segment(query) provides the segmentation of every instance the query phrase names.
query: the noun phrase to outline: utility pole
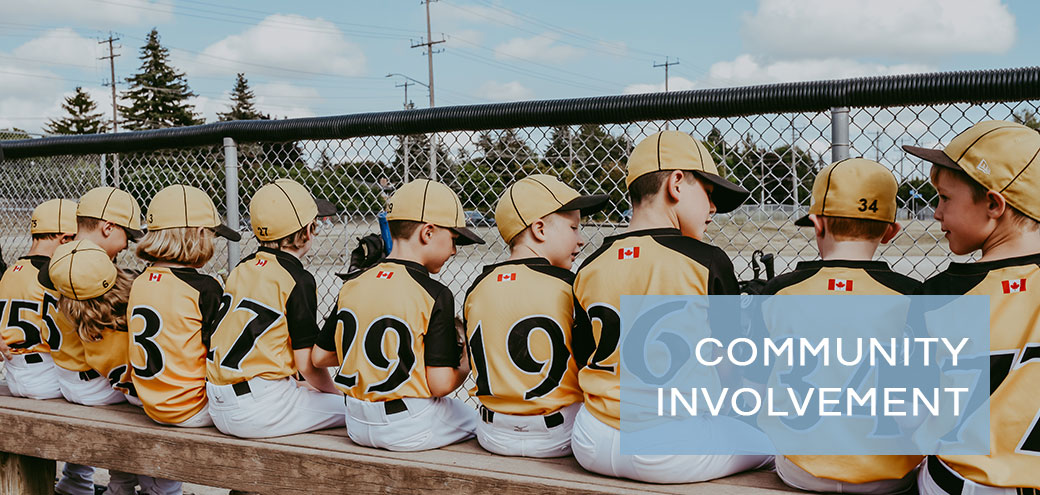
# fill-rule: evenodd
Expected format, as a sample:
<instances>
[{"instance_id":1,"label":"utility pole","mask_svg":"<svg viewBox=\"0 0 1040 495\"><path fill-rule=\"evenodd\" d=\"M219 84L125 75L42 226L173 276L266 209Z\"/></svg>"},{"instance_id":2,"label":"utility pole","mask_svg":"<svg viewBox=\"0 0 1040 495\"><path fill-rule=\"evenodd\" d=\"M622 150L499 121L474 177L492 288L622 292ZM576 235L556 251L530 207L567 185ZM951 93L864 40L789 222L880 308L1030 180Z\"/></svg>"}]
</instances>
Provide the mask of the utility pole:
<instances>
[{"instance_id":1,"label":"utility pole","mask_svg":"<svg viewBox=\"0 0 1040 495\"><path fill-rule=\"evenodd\" d=\"M403 163L403 180L402 185L410 182L409 163L409 138L407 134L402 137ZM401 84L395 84L395 87L404 87L404 102L403 106L405 110L410 110L414 108L414 103L410 102L408 98L408 86L416 84L407 80Z\"/></svg>"},{"instance_id":2,"label":"utility pole","mask_svg":"<svg viewBox=\"0 0 1040 495\"><path fill-rule=\"evenodd\" d=\"M791 155L791 165L793 196L793 204L795 212L797 215L797 210L800 205L799 179L797 169L797 156L795 148L795 143L797 139L797 134L795 133L802 131L795 124L796 116L792 116L790 121L791 139L788 152L789 151Z\"/></svg>"},{"instance_id":3,"label":"utility pole","mask_svg":"<svg viewBox=\"0 0 1040 495\"><path fill-rule=\"evenodd\" d=\"M880 150L878 146L878 141L882 131L879 130L868 133L872 138L872 145L875 150L875 161L880 162Z\"/></svg>"},{"instance_id":4,"label":"utility pole","mask_svg":"<svg viewBox=\"0 0 1040 495\"><path fill-rule=\"evenodd\" d=\"M666 56L666 62L662 64L653 63L653 68L663 67L665 74L665 83L664 88L665 92L669 92L669 67L673 65L679 65L679 61L671 62L669 61L669 57ZM666 120L665 125L665 130L669 130L669 124Z\"/></svg>"},{"instance_id":5,"label":"utility pole","mask_svg":"<svg viewBox=\"0 0 1040 495\"><path fill-rule=\"evenodd\" d=\"M432 38L432 33L430 17L430 3L437 0L422 0L426 8L427 37L425 41L420 40L419 43L412 42L412 48L425 47L428 63L429 81L428 85L429 93L429 108L435 108L434 84L433 53L438 53L442 50L434 50L432 46L446 42L443 38L434 42ZM437 180L437 157L436 153L437 145L436 133L431 133L430 142L430 176L431 180Z\"/></svg>"},{"instance_id":6,"label":"utility pole","mask_svg":"<svg viewBox=\"0 0 1040 495\"><path fill-rule=\"evenodd\" d=\"M110 82L112 98L112 133L118 132L118 109L116 91L116 83L114 69L114 59L121 55L114 53L114 42L120 38L113 38L111 31L107 39L99 41L99 44L108 44L108 51L109 53L107 57L100 57L99 60L109 60L110 66ZM119 188L119 162L118 153L113 156L113 181L115 186Z\"/></svg>"}]
</instances>

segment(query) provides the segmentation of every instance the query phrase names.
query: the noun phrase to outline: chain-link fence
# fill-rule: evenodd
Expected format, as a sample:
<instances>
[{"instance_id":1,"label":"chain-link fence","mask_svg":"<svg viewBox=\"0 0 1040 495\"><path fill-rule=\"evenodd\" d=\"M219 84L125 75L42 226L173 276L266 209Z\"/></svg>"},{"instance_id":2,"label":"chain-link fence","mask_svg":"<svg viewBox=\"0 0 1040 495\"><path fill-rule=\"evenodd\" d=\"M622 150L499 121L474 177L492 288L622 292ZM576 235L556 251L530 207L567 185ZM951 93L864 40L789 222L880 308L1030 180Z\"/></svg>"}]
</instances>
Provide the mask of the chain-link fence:
<instances>
[{"instance_id":1,"label":"chain-link fence","mask_svg":"<svg viewBox=\"0 0 1040 495\"><path fill-rule=\"evenodd\" d=\"M322 223L321 235L304 263L319 281L319 315L327 314L341 284L335 273L345 269L356 238L378 230L376 216L396 187L414 178L435 176L458 192L471 223L487 242L485 246L463 247L436 277L454 291L458 308L466 289L484 265L504 260L509 252L494 226L494 206L506 185L535 172L554 174L583 192L610 194L612 201L606 211L584 219L585 253L592 253L605 237L624 229L631 213L624 186L626 158L636 142L663 128L679 129L703 140L728 177L752 192L746 205L731 213L716 216L706 235L732 257L739 279L751 278L749 260L756 249L777 254L777 274L818 255L809 229L797 229L792 222L808 209L813 178L821 167L844 156L865 156L891 167L899 181L899 218L904 231L878 253L897 270L920 280L935 273L951 259L931 210L937 199L928 181L929 165L902 153L900 145L939 146L975 122L989 119L1020 120L1033 123L1040 112L1040 69L1010 71L938 74L564 101L449 108L344 117L346 124L316 118L258 124L243 129L221 124L199 127L196 133L174 130L0 143L0 151L7 155L0 173L0 245L8 262L29 250L28 219L32 208L49 198L77 198L88 189L107 183L130 191L145 208L156 191L170 184L186 183L206 190L226 217L249 233L249 199L259 187L279 177L291 177L337 205L342 213ZM247 233L239 244L220 242L218 253L205 270L224 275L240 256L256 250L256 239ZM132 253L124 253L119 261L125 267L143 267Z\"/></svg>"}]
</instances>

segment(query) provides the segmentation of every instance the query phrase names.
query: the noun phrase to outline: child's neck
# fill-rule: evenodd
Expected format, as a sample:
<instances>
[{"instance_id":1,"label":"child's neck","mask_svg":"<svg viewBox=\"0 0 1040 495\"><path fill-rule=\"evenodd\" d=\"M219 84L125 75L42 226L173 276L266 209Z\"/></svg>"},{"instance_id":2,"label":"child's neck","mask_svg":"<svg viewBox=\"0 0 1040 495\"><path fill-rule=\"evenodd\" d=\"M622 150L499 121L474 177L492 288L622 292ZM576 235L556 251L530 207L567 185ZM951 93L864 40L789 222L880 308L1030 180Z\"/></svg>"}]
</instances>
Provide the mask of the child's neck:
<instances>
[{"instance_id":1,"label":"child's neck","mask_svg":"<svg viewBox=\"0 0 1040 495\"><path fill-rule=\"evenodd\" d=\"M56 249L61 243L60 239L51 239L49 240L33 240L29 251L25 256L40 256L51 257Z\"/></svg>"},{"instance_id":2,"label":"child's neck","mask_svg":"<svg viewBox=\"0 0 1040 495\"><path fill-rule=\"evenodd\" d=\"M387 257L393 259L413 262L425 266L425 257L422 256L421 247L416 246L409 240L393 239L393 245L390 252Z\"/></svg>"},{"instance_id":3,"label":"child's neck","mask_svg":"<svg viewBox=\"0 0 1040 495\"><path fill-rule=\"evenodd\" d=\"M169 262L165 261L157 261L152 263L153 267L180 268L199 268L194 266L185 264Z\"/></svg>"},{"instance_id":4,"label":"child's neck","mask_svg":"<svg viewBox=\"0 0 1040 495\"><path fill-rule=\"evenodd\" d=\"M1040 230L1024 231L1012 228L998 230L988 237L982 247L982 256L978 261L991 261L1018 257L1040 253Z\"/></svg>"},{"instance_id":5,"label":"child's neck","mask_svg":"<svg viewBox=\"0 0 1040 495\"><path fill-rule=\"evenodd\" d=\"M545 256L537 252L535 248L527 244L521 243L511 249L510 255L507 261L511 261L534 258L545 258Z\"/></svg>"},{"instance_id":6,"label":"child's neck","mask_svg":"<svg viewBox=\"0 0 1040 495\"><path fill-rule=\"evenodd\" d=\"M827 261L837 260L854 261L871 261L875 253L879 243L876 241L836 241L832 239L818 239L817 242L822 260Z\"/></svg>"},{"instance_id":7,"label":"child's neck","mask_svg":"<svg viewBox=\"0 0 1040 495\"><path fill-rule=\"evenodd\" d=\"M659 198L653 198L654 203L633 208L633 212L631 220L628 227L624 232L629 232L653 229L659 229L664 228L675 229L679 229L679 221L673 210L658 203L662 200Z\"/></svg>"}]
</instances>

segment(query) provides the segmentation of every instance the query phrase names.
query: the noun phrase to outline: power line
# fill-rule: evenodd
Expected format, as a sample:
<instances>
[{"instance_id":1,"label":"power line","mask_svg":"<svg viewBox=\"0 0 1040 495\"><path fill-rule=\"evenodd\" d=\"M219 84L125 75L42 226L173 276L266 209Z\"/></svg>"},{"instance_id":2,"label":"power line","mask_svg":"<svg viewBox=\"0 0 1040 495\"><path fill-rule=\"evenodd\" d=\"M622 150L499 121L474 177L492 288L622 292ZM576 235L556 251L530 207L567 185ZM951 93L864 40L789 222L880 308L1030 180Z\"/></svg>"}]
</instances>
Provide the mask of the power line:
<instances>
[{"instance_id":1,"label":"power line","mask_svg":"<svg viewBox=\"0 0 1040 495\"><path fill-rule=\"evenodd\" d=\"M98 44L108 44L108 49L109 55L104 57L100 57L99 60L109 60L111 78L110 82L112 99L112 132L115 133L118 131L118 109L116 91L116 84L114 68L114 59L120 55L115 53L113 43L120 38L113 38L111 31L107 39L99 41Z\"/></svg>"},{"instance_id":2,"label":"power line","mask_svg":"<svg viewBox=\"0 0 1040 495\"><path fill-rule=\"evenodd\" d=\"M443 37L436 41L432 39L430 12L430 3L437 0L424 0L426 15L426 22L427 34L425 43L421 39L419 43L413 42L411 48L424 47L428 60L429 82L428 86L429 96L429 107L434 109L435 105L434 80L433 57L434 53L438 53L443 50L434 51L433 47L437 44L444 43ZM436 148L437 144L436 133L432 133L430 137L430 170L429 175L432 180L437 180L437 157Z\"/></svg>"}]
</instances>

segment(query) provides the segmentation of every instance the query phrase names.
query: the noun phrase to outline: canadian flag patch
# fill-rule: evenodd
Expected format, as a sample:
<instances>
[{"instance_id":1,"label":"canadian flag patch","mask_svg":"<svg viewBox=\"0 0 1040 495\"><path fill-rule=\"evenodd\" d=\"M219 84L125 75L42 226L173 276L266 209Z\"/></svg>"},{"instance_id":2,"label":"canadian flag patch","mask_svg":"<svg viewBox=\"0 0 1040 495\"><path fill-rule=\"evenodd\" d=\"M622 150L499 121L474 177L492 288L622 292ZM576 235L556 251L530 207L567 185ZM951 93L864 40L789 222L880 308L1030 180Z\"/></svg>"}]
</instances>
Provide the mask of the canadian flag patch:
<instances>
[{"instance_id":1,"label":"canadian flag patch","mask_svg":"<svg viewBox=\"0 0 1040 495\"><path fill-rule=\"evenodd\" d=\"M1023 292L1026 290L1026 279L1022 279L1010 280L1006 280L1002 281L1002 286L1004 295L1005 294Z\"/></svg>"},{"instance_id":2,"label":"canadian flag patch","mask_svg":"<svg viewBox=\"0 0 1040 495\"><path fill-rule=\"evenodd\" d=\"M507 274L499 274L497 277L497 281L501 282L504 281L515 281L516 279L516 273L509 273Z\"/></svg>"},{"instance_id":3,"label":"canadian flag patch","mask_svg":"<svg viewBox=\"0 0 1040 495\"><path fill-rule=\"evenodd\" d=\"M161 280L162 274L160 273L151 273L149 277L149 281L153 282L157 282Z\"/></svg>"},{"instance_id":4,"label":"canadian flag patch","mask_svg":"<svg viewBox=\"0 0 1040 495\"><path fill-rule=\"evenodd\" d=\"M844 291L849 292L853 290L853 281L845 279L829 279L828 284L828 290L835 291Z\"/></svg>"},{"instance_id":5,"label":"canadian flag patch","mask_svg":"<svg viewBox=\"0 0 1040 495\"><path fill-rule=\"evenodd\" d=\"M618 253L618 260L631 259L638 258L640 253L640 249L637 245L636 247L624 248L619 248Z\"/></svg>"},{"instance_id":6,"label":"canadian flag patch","mask_svg":"<svg viewBox=\"0 0 1040 495\"><path fill-rule=\"evenodd\" d=\"M257 260L256 265L257 266L262 266L260 267L266 266L267 262L267 260Z\"/></svg>"},{"instance_id":7,"label":"canadian flag patch","mask_svg":"<svg viewBox=\"0 0 1040 495\"><path fill-rule=\"evenodd\" d=\"M379 271L377 274L377 278L382 279L390 279L394 273L395 272L389 271Z\"/></svg>"},{"instance_id":8,"label":"canadian flag patch","mask_svg":"<svg viewBox=\"0 0 1040 495\"><path fill-rule=\"evenodd\" d=\"M16 265L13 269L12 271L15 272L21 271L23 267L22 265Z\"/></svg>"}]
</instances>

